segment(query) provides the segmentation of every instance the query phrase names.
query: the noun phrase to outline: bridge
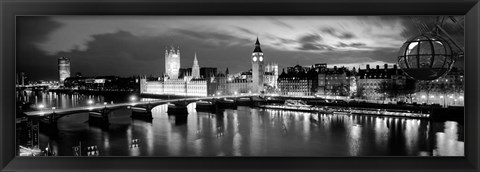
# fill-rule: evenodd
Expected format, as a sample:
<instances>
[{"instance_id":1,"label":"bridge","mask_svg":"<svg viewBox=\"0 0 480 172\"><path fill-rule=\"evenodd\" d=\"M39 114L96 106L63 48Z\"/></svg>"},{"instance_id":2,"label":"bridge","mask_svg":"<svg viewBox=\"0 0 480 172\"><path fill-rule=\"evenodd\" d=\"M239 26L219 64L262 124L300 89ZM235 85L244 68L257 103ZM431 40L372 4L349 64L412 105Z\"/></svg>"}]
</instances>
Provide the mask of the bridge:
<instances>
[{"instance_id":1,"label":"bridge","mask_svg":"<svg viewBox=\"0 0 480 172\"><path fill-rule=\"evenodd\" d=\"M50 84L30 84L28 85L16 85L16 89L18 90L31 89L46 89L50 87L52 85Z\"/></svg>"},{"instance_id":2,"label":"bridge","mask_svg":"<svg viewBox=\"0 0 480 172\"><path fill-rule=\"evenodd\" d=\"M260 101L262 100L258 94L251 94L247 95L231 95L221 96L205 97L187 98L164 100L138 101L125 103L110 104L109 103L78 107L59 109L47 109L35 111L23 112L29 117L39 119L43 122L55 126L59 118L73 114L84 113L89 113L89 122L104 124L109 124L109 117L110 112L121 109L132 109L132 118L138 118L150 120L153 119L151 111L154 107L165 104L171 104L175 106L169 106L168 112L174 115L188 115L186 108L187 105L193 102L201 101L210 101L214 104L219 104L222 100L227 99L234 100L235 104L239 99L246 98L252 103L256 97Z\"/></svg>"}]
</instances>

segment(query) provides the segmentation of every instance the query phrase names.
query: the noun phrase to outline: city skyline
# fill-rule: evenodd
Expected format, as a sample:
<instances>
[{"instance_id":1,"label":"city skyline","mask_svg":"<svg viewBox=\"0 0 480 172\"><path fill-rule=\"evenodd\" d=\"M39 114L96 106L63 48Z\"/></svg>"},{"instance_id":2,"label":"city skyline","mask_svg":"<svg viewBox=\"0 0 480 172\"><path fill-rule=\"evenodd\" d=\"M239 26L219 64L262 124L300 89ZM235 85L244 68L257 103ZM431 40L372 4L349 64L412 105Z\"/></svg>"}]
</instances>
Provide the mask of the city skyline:
<instances>
[{"instance_id":1,"label":"city skyline","mask_svg":"<svg viewBox=\"0 0 480 172\"><path fill-rule=\"evenodd\" d=\"M463 68L465 47L462 16L425 16L419 17L399 16L270 16L207 16L61 16L39 17L17 17L17 38L16 131L17 155L22 156L334 156L464 156L465 72Z\"/></svg>"},{"instance_id":2,"label":"city skyline","mask_svg":"<svg viewBox=\"0 0 480 172\"><path fill-rule=\"evenodd\" d=\"M330 66L365 67L366 63L371 66L396 63L396 57L398 50L404 41L418 32L414 23L409 17L373 16L350 17L328 16L304 17L300 19L293 17L196 17L192 16L180 17L127 17L99 16L84 17L64 16L52 17L18 17L17 72L26 72L32 80L55 80L57 73L55 69L57 59L63 55L71 60L71 73L80 72L86 76L109 75L127 76L136 75L158 75L164 72L164 51L166 46L174 45L179 46L182 51L182 68L191 67L196 52L200 67L216 67L221 71L229 68L232 74L249 70L251 48L258 35L262 43L262 48L266 54L266 63L274 62L279 64L279 69L298 64L308 66L318 63L326 63ZM453 36L463 45L463 33L454 30ZM419 19L428 24L436 17L423 17ZM459 59L455 66L463 67L463 59ZM42 26L34 31L29 26L33 24ZM104 69L100 67L109 65L109 68Z\"/></svg>"}]
</instances>

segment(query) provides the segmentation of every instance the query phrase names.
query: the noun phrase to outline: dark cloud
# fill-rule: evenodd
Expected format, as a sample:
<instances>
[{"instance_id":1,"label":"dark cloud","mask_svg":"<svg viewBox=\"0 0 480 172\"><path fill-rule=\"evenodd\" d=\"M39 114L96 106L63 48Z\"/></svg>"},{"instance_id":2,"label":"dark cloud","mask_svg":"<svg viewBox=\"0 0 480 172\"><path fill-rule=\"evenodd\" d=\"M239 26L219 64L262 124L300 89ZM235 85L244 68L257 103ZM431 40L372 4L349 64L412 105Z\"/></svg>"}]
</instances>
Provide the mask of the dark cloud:
<instances>
[{"instance_id":1,"label":"dark cloud","mask_svg":"<svg viewBox=\"0 0 480 172\"><path fill-rule=\"evenodd\" d=\"M331 46L319 43L324 39L319 35L317 34L307 34L298 38L298 42L302 45L296 49L301 50L332 50L333 48Z\"/></svg>"},{"instance_id":2,"label":"dark cloud","mask_svg":"<svg viewBox=\"0 0 480 172\"><path fill-rule=\"evenodd\" d=\"M245 45L251 42L251 40L246 39L237 37L227 33L209 32L201 32L183 29L174 29L176 30L171 30L175 33L182 36L185 36L200 40L207 41L215 41L213 42L217 44L215 45L235 44Z\"/></svg>"},{"instance_id":3,"label":"dark cloud","mask_svg":"<svg viewBox=\"0 0 480 172\"><path fill-rule=\"evenodd\" d=\"M343 31L338 31L332 28L322 28L321 31L328 34L341 39L351 39L355 37L356 36L352 33Z\"/></svg>"},{"instance_id":4,"label":"dark cloud","mask_svg":"<svg viewBox=\"0 0 480 172\"><path fill-rule=\"evenodd\" d=\"M351 43L349 44L341 42L335 46L340 47L364 47L367 45L364 43Z\"/></svg>"},{"instance_id":5,"label":"dark cloud","mask_svg":"<svg viewBox=\"0 0 480 172\"><path fill-rule=\"evenodd\" d=\"M118 31L118 32L107 34L94 35L92 40L86 44L87 49L83 50L75 50L67 52L62 52L58 55L70 57L72 65L72 71L82 72L86 75L118 75L122 76L139 75L160 75L164 70L164 61L165 47L169 48L170 45L180 45L182 67L186 68L191 67L193 60L194 54L196 51L201 67L209 66L213 67L217 66L221 67L223 62L225 67L228 63L239 64L243 62L234 63L235 59L229 62L224 60L227 56L230 60L230 52L237 52L232 48L222 49L209 43L199 39L201 36L195 32L188 32L190 37L171 36L171 35L166 36L148 37L137 36L125 31ZM250 53L245 53L246 58ZM223 38L223 35L216 35ZM184 31L181 33L188 33Z\"/></svg>"},{"instance_id":6,"label":"dark cloud","mask_svg":"<svg viewBox=\"0 0 480 172\"><path fill-rule=\"evenodd\" d=\"M278 40L282 43L288 44L292 43L296 43L298 41L291 39L279 38Z\"/></svg>"},{"instance_id":7,"label":"dark cloud","mask_svg":"<svg viewBox=\"0 0 480 172\"><path fill-rule=\"evenodd\" d=\"M52 32L62 26L61 24L52 20L48 17L18 16L16 22L17 26L16 27L16 64L17 72L25 72L27 76L30 80L47 79L52 80L58 77L57 70L57 61L58 57L49 55L44 51L38 48L37 44L42 43L47 40L47 36Z\"/></svg>"},{"instance_id":8,"label":"dark cloud","mask_svg":"<svg viewBox=\"0 0 480 172\"><path fill-rule=\"evenodd\" d=\"M316 34L308 34L303 36L302 35L299 39L299 42L302 43L310 43L320 41L322 40L322 37L320 35Z\"/></svg>"},{"instance_id":9,"label":"dark cloud","mask_svg":"<svg viewBox=\"0 0 480 172\"><path fill-rule=\"evenodd\" d=\"M334 51L324 52L320 54L323 56L328 57L334 59L339 62L336 63L361 63L370 62L381 61L389 63L393 63L396 62L397 58L397 49L389 48L378 48L380 49L372 50L362 50L340 51Z\"/></svg>"},{"instance_id":10,"label":"dark cloud","mask_svg":"<svg viewBox=\"0 0 480 172\"><path fill-rule=\"evenodd\" d=\"M299 46L298 50L333 50L334 48L328 45L323 44L311 43L302 43L300 47Z\"/></svg>"},{"instance_id":11,"label":"dark cloud","mask_svg":"<svg viewBox=\"0 0 480 172\"><path fill-rule=\"evenodd\" d=\"M37 43L41 43L47 40L49 33L50 33L63 25L59 23L52 20L48 17L40 16L39 17L33 16L19 16L16 21L17 27L16 26L17 32L17 39L21 42L27 44Z\"/></svg>"},{"instance_id":12,"label":"dark cloud","mask_svg":"<svg viewBox=\"0 0 480 172\"><path fill-rule=\"evenodd\" d=\"M303 65L311 65L319 63L336 64L349 64L368 63L381 61L387 63L395 63L396 59L397 49L381 48L383 49L371 50L362 50L340 51L325 51L321 52L315 51L307 51L303 50L297 51L282 51L266 49L264 51L267 62L273 61L274 62L278 62L280 68L284 68L298 64Z\"/></svg>"}]
</instances>

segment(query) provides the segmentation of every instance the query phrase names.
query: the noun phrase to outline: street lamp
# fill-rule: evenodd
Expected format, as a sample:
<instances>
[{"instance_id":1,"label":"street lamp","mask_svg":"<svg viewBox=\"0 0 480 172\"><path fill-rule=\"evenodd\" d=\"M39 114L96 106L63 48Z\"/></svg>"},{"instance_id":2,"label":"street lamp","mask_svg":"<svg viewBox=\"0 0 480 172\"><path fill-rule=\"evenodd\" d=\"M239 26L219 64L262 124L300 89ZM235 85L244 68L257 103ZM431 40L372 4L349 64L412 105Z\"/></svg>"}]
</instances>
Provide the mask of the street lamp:
<instances>
[{"instance_id":1,"label":"street lamp","mask_svg":"<svg viewBox=\"0 0 480 172\"><path fill-rule=\"evenodd\" d=\"M53 114L54 112L55 114L55 111L56 107L52 107Z\"/></svg>"},{"instance_id":2,"label":"street lamp","mask_svg":"<svg viewBox=\"0 0 480 172\"><path fill-rule=\"evenodd\" d=\"M134 101L133 102L137 100L137 97L133 95L130 97L130 101Z\"/></svg>"},{"instance_id":3,"label":"street lamp","mask_svg":"<svg viewBox=\"0 0 480 172\"><path fill-rule=\"evenodd\" d=\"M39 104L38 107L38 109L43 110L41 109L45 108L45 105L43 104Z\"/></svg>"},{"instance_id":4,"label":"street lamp","mask_svg":"<svg viewBox=\"0 0 480 172\"><path fill-rule=\"evenodd\" d=\"M93 100L89 100L88 99L87 104L90 105L94 104L94 101Z\"/></svg>"}]
</instances>

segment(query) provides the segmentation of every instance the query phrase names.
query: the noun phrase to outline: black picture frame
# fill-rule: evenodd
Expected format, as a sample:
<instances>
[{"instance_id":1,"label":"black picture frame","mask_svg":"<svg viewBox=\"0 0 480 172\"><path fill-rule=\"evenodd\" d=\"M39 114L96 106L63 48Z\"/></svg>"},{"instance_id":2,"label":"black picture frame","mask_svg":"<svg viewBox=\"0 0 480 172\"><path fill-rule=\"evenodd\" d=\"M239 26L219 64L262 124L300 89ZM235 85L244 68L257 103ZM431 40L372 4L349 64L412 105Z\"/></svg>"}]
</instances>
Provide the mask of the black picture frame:
<instances>
[{"instance_id":1,"label":"black picture frame","mask_svg":"<svg viewBox=\"0 0 480 172\"><path fill-rule=\"evenodd\" d=\"M143 0L139 1L129 0L82 1L76 0L1 0L0 5L1 17L0 78L1 82L0 87L0 170L6 171L153 171L260 171L295 171L299 170L318 171L465 171L479 171L479 117L479 107L480 87L479 83L480 49L480 4L478 0L339 0L234 0L227 1L217 0L163 0L157 1ZM289 157L77 157L15 157L15 149L15 50L15 18L19 15L301 15L465 15L465 119L465 157L340 157L336 158L324 157L301 158Z\"/></svg>"}]
</instances>

